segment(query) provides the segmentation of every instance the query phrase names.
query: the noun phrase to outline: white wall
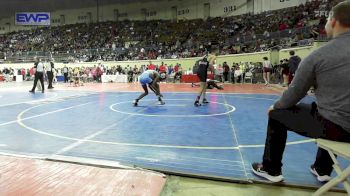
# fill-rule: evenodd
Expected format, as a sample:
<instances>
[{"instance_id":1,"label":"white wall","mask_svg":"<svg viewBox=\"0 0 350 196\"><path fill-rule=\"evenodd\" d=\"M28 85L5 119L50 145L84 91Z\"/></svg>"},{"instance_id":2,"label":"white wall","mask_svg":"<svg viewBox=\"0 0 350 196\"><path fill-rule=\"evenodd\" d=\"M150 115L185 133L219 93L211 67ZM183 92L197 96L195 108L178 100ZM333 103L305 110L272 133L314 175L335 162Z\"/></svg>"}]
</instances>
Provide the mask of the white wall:
<instances>
[{"instance_id":1,"label":"white wall","mask_svg":"<svg viewBox=\"0 0 350 196\"><path fill-rule=\"evenodd\" d=\"M308 0L254 0L254 13L259 13L264 11L275 10L290 7L296 6L301 4L305 4Z\"/></svg>"},{"instance_id":2,"label":"white wall","mask_svg":"<svg viewBox=\"0 0 350 196\"><path fill-rule=\"evenodd\" d=\"M172 7L176 5L178 12L178 19L189 19L202 18L204 14L203 12L205 3L210 3L211 10L209 15L212 17L220 17L224 16L237 15L246 13L247 8L246 4L247 0L234 0L236 1L228 0L196 0L192 1L161 1L145 3L121 4L117 4L105 6L100 6L99 11L99 21L114 21L114 11L116 8L119 12L119 14L127 13L129 15L126 17L119 17L119 21L127 18L131 20L144 20L145 17L141 10L141 9L145 9L149 13L156 13L155 15L146 17L146 20L172 20ZM66 16L66 24L72 24L77 22L78 16L82 16L88 12L91 12L93 17L93 21L96 21L96 8L82 8L82 9L59 11L53 12L52 15L53 18L58 18L62 14ZM231 7L235 6L240 8L235 11L229 11L225 12L225 7ZM186 12L181 13L182 9Z\"/></svg>"},{"instance_id":3,"label":"white wall","mask_svg":"<svg viewBox=\"0 0 350 196\"><path fill-rule=\"evenodd\" d=\"M178 14L177 17L179 20L190 19L201 18L203 15L202 9L199 9L198 3L197 5L195 1L191 2L193 3L188 2L177 5ZM199 12L201 13L199 16ZM181 12L184 11L184 13ZM179 13L180 11L180 15Z\"/></svg>"},{"instance_id":4,"label":"white wall","mask_svg":"<svg viewBox=\"0 0 350 196\"><path fill-rule=\"evenodd\" d=\"M15 20L14 15L13 17L2 19L0 22L0 27L4 27L3 28L5 32L14 31L22 30L31 28L32 27L24 26L15 26Z\"/></svg>"},{"instance_id":5,"label":"white wall","mask_svg":"<svg viewBox=\"0 0 350 196\"><path fill-rule=\"evenodd\" d=\"M296 6L306 2L306 0L266 0L266 1L270 1L270 10L283 9L281 8ZM265 0L263 1L265 2Z\"/></svg>"},{"instance_id":6,"label":"white wall","mask_svg":"<svg viewBox=\"0 0 350 196\"><path fill-rule=\"evenodd\" d=\"M247 0L234 0L236 1L228 0L213 0L215 1L210 1L211 9L211 16L214 17L239 15L247 13ZM233 9L236 5L236 10L231 10L232 7ZM226 12L225 10L226 7Z\"/></svg>"}]
</instances>

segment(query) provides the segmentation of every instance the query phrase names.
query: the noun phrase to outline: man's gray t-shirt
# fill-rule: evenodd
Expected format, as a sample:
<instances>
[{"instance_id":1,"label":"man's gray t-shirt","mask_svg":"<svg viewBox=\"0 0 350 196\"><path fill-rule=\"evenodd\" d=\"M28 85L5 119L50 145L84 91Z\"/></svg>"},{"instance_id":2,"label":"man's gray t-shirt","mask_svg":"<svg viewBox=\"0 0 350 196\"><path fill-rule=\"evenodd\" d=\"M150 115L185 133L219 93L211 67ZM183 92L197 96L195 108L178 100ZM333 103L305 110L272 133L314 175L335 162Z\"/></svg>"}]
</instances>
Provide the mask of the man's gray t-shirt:
<instances>
[{"instance_id":1,"label":"man's gray t-shirt","mask_svg":"<svg viewBox=\"0 0 350 196\"><path fill-rule=\"evenodd\" d=\"M301 62L294 78L289 88L284 92L282 96L274 105L274 109L286 109L298 103L307 93L311 86L315 86L315 94L319 112L325 118L342 127L346 130L350 132L350 32L346 32L329 41L326 45L316 50L303 60Z\"/></svg>"}]
</instances>

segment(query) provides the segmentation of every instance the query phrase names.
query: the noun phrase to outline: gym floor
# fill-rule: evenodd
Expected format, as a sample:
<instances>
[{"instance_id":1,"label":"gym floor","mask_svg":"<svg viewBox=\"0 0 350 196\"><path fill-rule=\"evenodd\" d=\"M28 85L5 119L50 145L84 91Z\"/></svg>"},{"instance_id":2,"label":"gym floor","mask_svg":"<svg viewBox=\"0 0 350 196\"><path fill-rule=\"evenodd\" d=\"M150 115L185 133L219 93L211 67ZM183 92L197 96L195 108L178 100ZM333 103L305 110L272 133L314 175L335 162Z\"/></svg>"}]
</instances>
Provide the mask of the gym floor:
<instances>
[{"instance_id":1,"label":"gym floor","mask_svg":"<svg viewBox=\"0 0 350 196\"><path fill-rule=\"evenodd\" d=\"M200 107L194 107L193 104L198 87L191 87L191 84L161 84L161 89L166 105L157 105L157 100L155 95L151 93L139 102L139 107L132 106L132 102L141 92L142 88L137 84L99 84L93 83L80 87L71 87L67 84L58 84L54 90L48 90L43 94L39 91L34 94L28 93L31 83L18 84L2 83L0 93L0 154L13 157L39 158L54 161L74 162L83 164L112 163L128 168L139 168L153 170L164 173L245 183L262 182L263 180L253 175L250 166L252 162L261 161L266 133L267 117L267 109L280 96L280 92L273 88L261 85L247 84L225 84L224 90L209 90L207 97L210 103ZM283 172L285 180L282 184L303 187L317 187L321 185L308 170L309 165L313 163L317 148L314 140L303 137L293 133L289 133L287 146L284 156L284 163ZM311 95L302 101L309 102L314 99Z\"/></svg>"}]
</instances>

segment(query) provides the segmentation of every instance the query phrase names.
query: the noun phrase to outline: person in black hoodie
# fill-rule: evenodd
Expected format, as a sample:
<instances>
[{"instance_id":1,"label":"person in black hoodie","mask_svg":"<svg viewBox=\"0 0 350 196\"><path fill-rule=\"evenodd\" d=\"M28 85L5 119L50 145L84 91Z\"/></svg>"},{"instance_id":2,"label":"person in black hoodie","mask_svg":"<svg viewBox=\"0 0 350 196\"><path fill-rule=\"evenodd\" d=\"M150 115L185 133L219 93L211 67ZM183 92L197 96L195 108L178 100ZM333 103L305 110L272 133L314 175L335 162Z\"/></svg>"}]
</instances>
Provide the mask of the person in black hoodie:
<instances>
[{"instance_id":1,"label":"person in black hoodie","mask_svg":"<svg viewBox=\"0 0 350 196\"><path fill-rule=\"evenodd\" d=\"M289 80L288 85L291 84L292 79L293 80L295 73L298 68L300 61L301 63L301 58L299 56L295 55L295 50L294 52L293 50L289 52L290 56L291 56L289 60Z\"/></svg>"}]
</instances>

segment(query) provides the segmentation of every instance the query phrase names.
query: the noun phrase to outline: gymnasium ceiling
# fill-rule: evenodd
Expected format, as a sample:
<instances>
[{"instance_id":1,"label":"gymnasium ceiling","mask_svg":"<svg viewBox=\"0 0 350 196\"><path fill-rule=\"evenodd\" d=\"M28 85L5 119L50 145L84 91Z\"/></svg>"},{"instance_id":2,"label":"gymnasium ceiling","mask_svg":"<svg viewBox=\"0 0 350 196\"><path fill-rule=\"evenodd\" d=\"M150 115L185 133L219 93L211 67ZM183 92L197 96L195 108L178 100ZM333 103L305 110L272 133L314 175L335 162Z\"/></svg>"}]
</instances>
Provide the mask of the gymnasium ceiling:
<instances>
[{"instance_id":1,"label":"gymnasium ceiling","mask_svg":"<svg viewBox=\"0 0 350 196\"><path fill-rule=\"evenodd\" d=\"M0 19L15 15L14 12L24 12L47 11L51 11L63 9L76 8L91 7L97 5L97 0L0 0ZM127 3L142 2L159 1L163 0L98 0L99 5L106 5L120 3L124 4Z\"/></svg>"}]
</instances>

